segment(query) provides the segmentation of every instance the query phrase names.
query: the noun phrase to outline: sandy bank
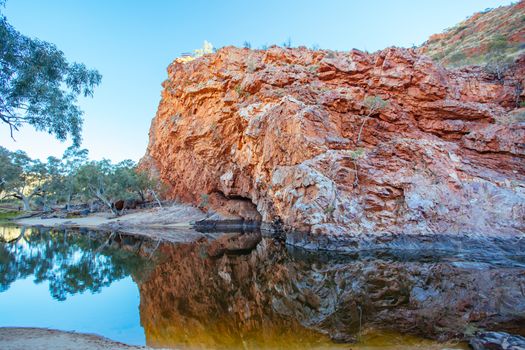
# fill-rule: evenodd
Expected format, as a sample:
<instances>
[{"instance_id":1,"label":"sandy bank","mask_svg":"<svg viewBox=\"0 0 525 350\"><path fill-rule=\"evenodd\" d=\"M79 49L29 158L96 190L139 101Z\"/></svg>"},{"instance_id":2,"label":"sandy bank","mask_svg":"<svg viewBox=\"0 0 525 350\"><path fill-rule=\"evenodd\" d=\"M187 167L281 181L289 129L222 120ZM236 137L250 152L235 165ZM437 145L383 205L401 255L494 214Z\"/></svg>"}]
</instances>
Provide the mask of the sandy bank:
<instances>
[{"instance_id":1,"label":"sandy bank","mask_svg":"<svg viewBox=\"0 0 525 350\"><path fill-rule=\"evenodd\" d=\"M205 214L197 208L191 206L180 204L176 204L169 207L148 209L133 211L118 217L114 217L110 212L96 213L85 217L71 218L47 218L35 217L16 220L17 224L28 226L63 227L80 227L96 229L111 229L130 232L146 228L151 229L187 229L191 226L191 222L201 220L205 218Z\"/></svg>"},{"instance_id":2,"label":"sandy bank","mask_svg":"<svg viewBox=\"0 0 525 350\"><path fill-rule=\"evenodd\" d=\"M5 328L0 328L0 348L4 350L25 350L29 349L34 350L62 349L75 350L104 350L108 349L117 350L126 350L141 349L146 350L151 348L140 346L132 346L110 340L106 338L96 335L37 328L13 328L7 327Z\"/></svg>"}]
</instances>

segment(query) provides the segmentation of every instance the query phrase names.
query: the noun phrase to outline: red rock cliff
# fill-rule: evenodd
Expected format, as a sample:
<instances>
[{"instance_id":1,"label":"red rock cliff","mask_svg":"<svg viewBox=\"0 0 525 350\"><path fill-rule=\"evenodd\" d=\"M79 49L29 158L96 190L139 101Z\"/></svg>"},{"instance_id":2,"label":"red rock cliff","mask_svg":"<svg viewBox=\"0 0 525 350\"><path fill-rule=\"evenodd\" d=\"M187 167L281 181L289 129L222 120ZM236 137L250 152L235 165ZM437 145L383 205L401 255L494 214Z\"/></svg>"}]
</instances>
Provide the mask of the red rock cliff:
<instances>
[{"instance_id":1,"label":"red rock cliff","mask_svg":"<svg viewBox=\"0 0 525 350\"><path fill-rule=\"evenodd\" d=\"M478 68L447 70L411 49L389 48L370 55L357 51L348 52L314 51L303 48L288 49L273 47L267 50L252 50L229 47L187 63L174 62L170 66L156 117L152 121L149 146L142 164L149 164L171 188L170 196L190 203L206 205L212 210L227 210L242 217L254 219L252 205L266 222L281 221L287 228L335 238L366 233L484 233L511 234L525 232L525 136L524 109L515 109L523 99L525 60L521 61L500 81ZM383 109L375 110L365 102L375 97L387 102Z\"/></svg>"}]
</instances>

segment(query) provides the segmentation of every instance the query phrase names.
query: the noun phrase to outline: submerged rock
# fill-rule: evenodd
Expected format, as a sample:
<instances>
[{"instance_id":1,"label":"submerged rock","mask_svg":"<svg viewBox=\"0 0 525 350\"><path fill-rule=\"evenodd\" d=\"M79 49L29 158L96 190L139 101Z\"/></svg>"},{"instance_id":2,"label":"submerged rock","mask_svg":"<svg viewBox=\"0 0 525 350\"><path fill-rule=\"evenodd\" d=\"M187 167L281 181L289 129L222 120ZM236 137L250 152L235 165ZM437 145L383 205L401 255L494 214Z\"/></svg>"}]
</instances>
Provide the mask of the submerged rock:
<instances>
[{"instance_id":1,"label":"submerged rock","mask_svg":"<svg viewBox=\"0 0 525 350\"><path fill-rule=\"evenodd\" d=\"M152 121L148 151L141 164L155 172L168 184L170 196L202 207L227 219L261 220L265 223L280 222L283 228L308 234L317 239L341 243L328 245L330 249L344 249L353 245L346 237L369 235L378 236L435 234L482 235L521 235L525 230L525 125L520 118L508 117L525 113L525 109L514 109L518 98L514 83L525 84L525 58L518 61L501 82L478 68L448 70L410 49L389 48L370 54L354 50L349 52L315 51L304 48L256 50L228 47L187 63L174 62L170 66L156 117ZM387 101L376 109L369 101Z\"/></svg>"},{"instance_id":2,"label":"submerged rock","mask_svg":"<svg viewBox=\"0 0 525 350\"><path fill-rule=\"evenodd\" d=\"M476 335L470 342L470 344L474 350L525 350L525 337L513 335L503 332L484 332Z\"/></svg>"}]
</instances>

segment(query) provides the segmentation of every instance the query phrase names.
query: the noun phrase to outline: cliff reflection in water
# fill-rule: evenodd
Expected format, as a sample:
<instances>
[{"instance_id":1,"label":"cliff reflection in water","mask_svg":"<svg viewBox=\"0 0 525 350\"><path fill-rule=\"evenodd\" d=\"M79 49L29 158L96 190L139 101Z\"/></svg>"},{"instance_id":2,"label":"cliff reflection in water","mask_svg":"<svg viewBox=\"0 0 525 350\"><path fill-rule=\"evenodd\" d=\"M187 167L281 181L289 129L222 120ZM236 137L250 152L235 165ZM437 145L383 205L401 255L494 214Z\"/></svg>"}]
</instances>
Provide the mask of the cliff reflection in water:
<instances>
[{"instance_id":1,"label":"cliff reflection in water","mask_svg":"<svg viewBox=\"0 0 525 350\"><path fill-rule=\"evenodd\" d=\"M521 257L484 255L483 251L464 252L459 256L451 256L444 253L413 254L385 252L343 256L324 253L312 253L287 247L280 242L252 233L241 235L230 234L217 240L205 240L183 245L162 245L159 249L162 259L147 280L139 284L141 298L140 313L148 344L154 346L172 346L212 348L270 348L277 347L306 348L316 345L327 345L329 338L338 342L354 341L367 329L391 330L443 340L460 339L477 328L504 329L517 333L522 332L525 318L525 300L522 287L525 283L525 269Z\"/></svg>"},{"instance_id":2,"label":"cliff reflection in water","mask_svg":"<svg viewBox=\"0 0 525 350\"><path fill-rule=\"evenodd\" d=\"M460 348L464 345L442 344L397 334L402 333L440 340L460 339L480 328L523 334L525 329L525 266L522 242L500 242L501 246L482 249L483 244L454 254L439 251L423 252L368 251L352 255L336 255L325 252L314 253L284 245L283 241L262 237L260 233L194 234L203 237L191 243L172 243L115 233L82 232L0 226L0 298L15 280L33 276L35 282L48 281L50 295L66 304L70 295L86 292L104 293L113 282L128 276L138 285L140 297L140 320L144 330L147 345L158 347L232 349L285 348L349 348L337 343L362 340L354 349L440 349L448 347Z\"/></svg>"}]
</instances>

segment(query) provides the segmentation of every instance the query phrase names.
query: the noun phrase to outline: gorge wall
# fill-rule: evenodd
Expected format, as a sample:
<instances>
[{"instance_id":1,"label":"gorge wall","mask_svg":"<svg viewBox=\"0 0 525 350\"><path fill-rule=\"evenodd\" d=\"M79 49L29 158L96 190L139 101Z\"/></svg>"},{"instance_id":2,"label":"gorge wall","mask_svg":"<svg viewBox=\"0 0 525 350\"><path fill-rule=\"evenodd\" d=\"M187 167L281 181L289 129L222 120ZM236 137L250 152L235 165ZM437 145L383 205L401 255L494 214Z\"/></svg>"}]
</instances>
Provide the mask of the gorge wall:
<instances>
[{"instance_id":1,"label":"gorge wall","mask_svg":"<svg viewBox=\"0 0 525 350\"><path fill-rule=\"evenodd\" d=\"M525 108L517 108L525 98L525 58L519 60L499 78L479 67L448 70L412 49L389 48L370 54L355 50L348 52L272 47L264 51L228 47L186 63L174 61L169 67L157 114L152 122L148 149L142 163L169 185L169 197L198 205L223 217L277 223L285 229L310 233L312 237L342 238L369 235L426 234L517 234L525 232ZM386 101L378 109L369 101Z\"/></svg>"}]
</instances>

